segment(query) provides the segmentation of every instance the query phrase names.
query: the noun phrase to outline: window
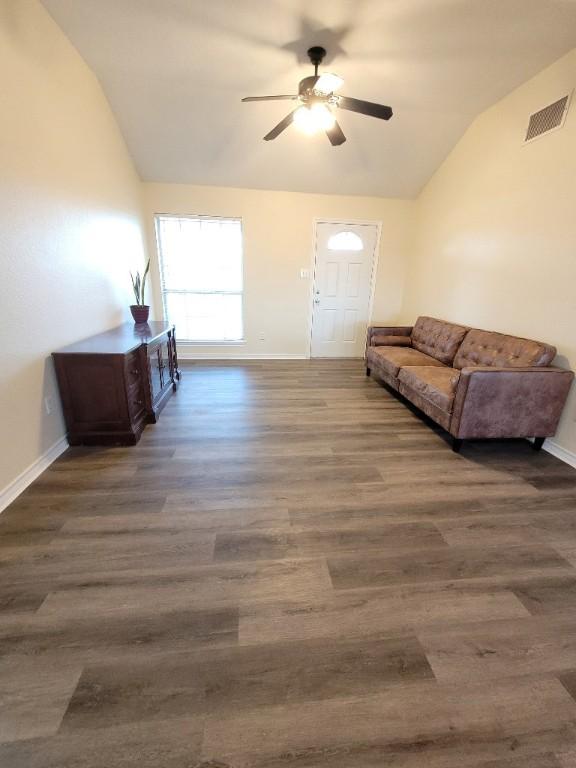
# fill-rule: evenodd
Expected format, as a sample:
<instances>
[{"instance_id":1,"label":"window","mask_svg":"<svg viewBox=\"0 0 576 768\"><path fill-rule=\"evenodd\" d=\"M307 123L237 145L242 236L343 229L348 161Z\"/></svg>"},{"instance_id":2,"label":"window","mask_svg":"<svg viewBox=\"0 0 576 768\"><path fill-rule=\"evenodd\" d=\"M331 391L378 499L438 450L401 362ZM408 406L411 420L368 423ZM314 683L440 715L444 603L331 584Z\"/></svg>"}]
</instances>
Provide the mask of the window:
<instances>
[{"instance_id":1,"label":"window","mask_svg":"<svg viewBox=\"0 0 576 768\"><path fill-rule=\"evenodd\" d=\"M356 234L349 231L343 231L331 236L328 241L328 250L341 251L360 251L364 248L361 238Z\"/></svg>"},{"instance_id":2,"label":"window","mask_svg":"<svg viewBox=\"0 0 576 768\"><path fill-rule=\"evenodd\" d=\"M243 328L242 229L240 219L227 219L198 216L181 217L160 215L156 217L157 240L158 244L164 317L177 326L178 340L193 342L222 342L243 340Z\"/></svg>"}]
</instances>

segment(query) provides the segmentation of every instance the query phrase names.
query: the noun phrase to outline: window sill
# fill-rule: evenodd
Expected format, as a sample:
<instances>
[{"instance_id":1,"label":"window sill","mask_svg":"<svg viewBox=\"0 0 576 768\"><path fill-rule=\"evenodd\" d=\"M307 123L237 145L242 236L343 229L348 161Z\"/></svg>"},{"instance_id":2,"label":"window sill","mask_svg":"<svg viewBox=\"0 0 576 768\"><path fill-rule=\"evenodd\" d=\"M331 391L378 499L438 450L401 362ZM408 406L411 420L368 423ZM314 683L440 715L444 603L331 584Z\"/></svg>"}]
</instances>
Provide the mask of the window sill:
<instances>
[{"instance_id":1,"label":"window sill","mask_svg":"<svg viewBox=\"0 0 576 768\"><path fill-rule=\"evenodd\" d=\"M201 347L224 346L243 346L246 342L245 340L227 341L198 341L180 340L176 335L176 341L178 346L187 347Z\"/></svg>"}]
</instances>

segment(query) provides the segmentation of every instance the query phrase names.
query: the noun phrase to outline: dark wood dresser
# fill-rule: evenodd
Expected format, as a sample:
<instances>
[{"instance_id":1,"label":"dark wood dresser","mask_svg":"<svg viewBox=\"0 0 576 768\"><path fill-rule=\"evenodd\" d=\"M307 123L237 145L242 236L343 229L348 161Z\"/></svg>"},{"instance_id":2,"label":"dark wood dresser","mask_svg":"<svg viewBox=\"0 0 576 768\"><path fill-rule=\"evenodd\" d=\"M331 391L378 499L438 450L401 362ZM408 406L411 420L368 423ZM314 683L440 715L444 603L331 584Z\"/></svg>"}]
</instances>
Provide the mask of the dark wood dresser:
<instances>
[{"instance_id":1,"label":"dark wood dresser","mask_svg":"<svg viewBox=\"0 0 576 768\"><path fill-rule=\"evenodd\" d=\"M109 331L85 339L54 352L53 356L67 430L70 445L132 445L138 442L146 423L154 423L167 400L176 389L180 376L178 368L174 325L153 321L143 325L125 324Z\"/></svg>"}]
</instances>

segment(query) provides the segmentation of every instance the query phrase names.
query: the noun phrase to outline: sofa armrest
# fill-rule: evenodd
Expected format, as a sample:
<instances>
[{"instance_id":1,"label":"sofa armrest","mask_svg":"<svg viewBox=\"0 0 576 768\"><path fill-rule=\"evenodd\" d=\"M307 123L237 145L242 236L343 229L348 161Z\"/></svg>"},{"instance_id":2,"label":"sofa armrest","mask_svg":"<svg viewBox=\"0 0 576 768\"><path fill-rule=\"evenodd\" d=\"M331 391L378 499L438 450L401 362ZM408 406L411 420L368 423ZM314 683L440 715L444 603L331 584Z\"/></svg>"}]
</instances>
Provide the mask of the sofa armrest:
<instances>
[{"instance_id":1,"label":"sofa armrest","mask_svg":"<svg viewBox=\"0 0 576 768\"><path fill-rule=\"evenodd\" d=\"M373 325L368 327L367 332L367 340L366 347L376 346L373 340L375 336L392 336L405 338L409 338L412 331L412 327L404 326L395 326ZM401 344L408 346L408 342Z\"/></svg>"},{"instance_id":2,"label":"sofa armrest","mask_svg":"<svg viewBox=\"0 0 576 768\"><path fill-rule=\"evenodd\" d=\"M472 367L462 369L457 387L449 432L457 439L503 437L549 437L554 435L574 376L572 371L554 367L527 367L519 368Z\"/></svg>"}]
</instances>

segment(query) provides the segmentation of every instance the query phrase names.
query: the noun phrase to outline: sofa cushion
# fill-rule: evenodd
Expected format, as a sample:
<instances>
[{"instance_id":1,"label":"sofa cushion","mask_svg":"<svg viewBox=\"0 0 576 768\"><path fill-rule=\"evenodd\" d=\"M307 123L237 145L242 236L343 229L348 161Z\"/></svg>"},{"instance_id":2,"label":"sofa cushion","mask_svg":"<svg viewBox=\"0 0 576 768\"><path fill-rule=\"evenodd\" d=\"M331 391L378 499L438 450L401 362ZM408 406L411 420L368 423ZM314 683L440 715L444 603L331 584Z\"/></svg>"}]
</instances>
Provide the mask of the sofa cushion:
<instances>
[{"instance_id":1,"label":"sofa cushion","mask_svg":"<svg viewBox=\"0 0 576 768\"><path fill-rule=\"evenodd\" d=\"M369 347L367 351L366 358L368 365L372 365L384 369L390 377L397 378L399 369L405 366L438 366L442 368L443 364L434 358L428 356L410 347L386 347Z\"/></svg>"},{"instance_id":2,"label":"sofa cushion","mask_svg":"<svg viewBox=\"0 0 576 768\"><path fill-rule=\"evenodd\" d=\"M416 392L423 398L429 401L447 413L451 413L453 405L455 393L460 375L459 371L452 368L444 367L415 366L401 369L398 377L400 382Z\"/></svg>"},{"instance_id":3,"label":"sofa cushion","mask_svg":"<svg viewBox=\"0 0 576 768\"><path fill-rule=\"evenodd\" d=\"M467 367L486 366L507 367L548 366L556 354L556 349L552 346L540 342L493 332L474 329L468 332L454 359L454 367L459 369Z\"/></svg>"},{"instance_id":4,"label":"sofa cushion","mask_svg":"<svg viewBox=\"0 0 576 768\"><path fill-rule=\"evenodd\" d=\"M382 335L376 334L371 337L371 344L375 346L411 346L411 336L389 335Z\"/></svg>"},{"instance_id":5,"label":"sofa cushion","mask_svg":"<svg viewBox=\"0 0 576 768\"><path fill-rule=\"evenodd\" d=\"M417 320L412 332L412 347L434 358L447 365L451 365L458 349L468 331L467 327L425 316L421 316Z\"/></svg>"},{"instance_id":6,"label":"sofa cushion","mask_svg":"<svg viewBox=\"0 0 576 768\"><path fill-rule=\"evenodd\" d=\"M421 411L446 430L450 430L452 415L443 410L402 382L398 382L398 391L415 406Z\"/></svg>"}]
</instances>

